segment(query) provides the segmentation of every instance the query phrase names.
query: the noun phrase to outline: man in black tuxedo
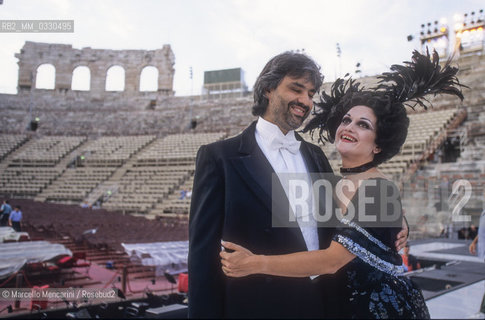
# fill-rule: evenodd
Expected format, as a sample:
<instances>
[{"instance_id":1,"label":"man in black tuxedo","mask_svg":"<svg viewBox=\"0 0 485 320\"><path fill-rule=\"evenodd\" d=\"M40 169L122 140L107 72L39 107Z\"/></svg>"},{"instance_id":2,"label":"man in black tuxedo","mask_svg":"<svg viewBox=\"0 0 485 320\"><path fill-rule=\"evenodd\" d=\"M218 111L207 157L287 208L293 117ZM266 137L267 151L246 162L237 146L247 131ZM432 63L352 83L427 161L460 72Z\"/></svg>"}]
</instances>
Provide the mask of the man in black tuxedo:
<instances>
[{"instance_id":1,"label":"man in black tuxedo","mask_svg":"<svg viewBox=\"0 0 485 320\"><path fill-rule=\"evenodd\" d=\"M250 317L283 318L321 317L323 313L322 301L320 291L310 278L299 279L259 275L238 279L226 278L222 272L219 256L222 239L238 243L258 254L282 254L314 249L327 245L330 239L318 233L317 228L282 228L272 228L272 208L275 200L272 196L272 174L282 172L332 172L331 167L320 148L304 141L294 130L300 127L313 107L313 96L321 86L323 78L316 63L304 54L286 52L270 59L255 83L253 114L260 117L238 136L201 147L198 153L192 197L189 230L189 317L240 318Z\"/></svg>"}]
</instances>

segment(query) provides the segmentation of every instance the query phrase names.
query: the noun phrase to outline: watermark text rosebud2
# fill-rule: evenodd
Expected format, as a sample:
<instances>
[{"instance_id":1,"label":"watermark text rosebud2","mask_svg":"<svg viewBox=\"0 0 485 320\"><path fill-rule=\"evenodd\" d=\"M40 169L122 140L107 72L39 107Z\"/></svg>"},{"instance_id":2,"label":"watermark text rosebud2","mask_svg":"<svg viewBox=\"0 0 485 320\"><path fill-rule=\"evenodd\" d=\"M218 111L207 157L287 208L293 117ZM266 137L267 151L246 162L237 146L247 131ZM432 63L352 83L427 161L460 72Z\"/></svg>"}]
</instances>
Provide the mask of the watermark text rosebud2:
<instances>
[{"instance_id":1,"label":"watermark text rosebud2","mask_svg":"<svg viewBox=\"0 0 485 320\"><path fill-rule=\"evenodd\" d=\"M11 301L15 300L22 301L30 301L33 299L40 301L64 301L62 302L89 301L93 302L96 301L115 301L119 300L118 293L118 289L114 288L104 288L100 289L96 288L0 288L0 301Z\"/></svg>"},{"instance_id":2,"label":"watermark text rosebud2","mask_svg":"<svg viewBox=\"0 0 485 320\"><path fill-rule=\"evenodd\" d=\"M273 175L272 188L272 227L301 227L305 226L334 227L341 225L340 221L344 218L366 227L402 227L402 208L399 190L393 182L383 179L371 179L354 182L344 179L337 181L335 176L323 174L280 173Z\"/></svg>"},{"instance_id":3,"label":"watermark text rosebud2","mask_svg":"<svg viewBox=\"0 0 485 320\"><path fill-rule=\"evenodd\" d=\"M460 179L461 180L456 180L453 184L451 193L448 199L449 206L452 208L452 222L471 222L471 215L462 215L463 208L469 200L472 194L472 185L468 180Z\"/></svg>"}]
</instances>

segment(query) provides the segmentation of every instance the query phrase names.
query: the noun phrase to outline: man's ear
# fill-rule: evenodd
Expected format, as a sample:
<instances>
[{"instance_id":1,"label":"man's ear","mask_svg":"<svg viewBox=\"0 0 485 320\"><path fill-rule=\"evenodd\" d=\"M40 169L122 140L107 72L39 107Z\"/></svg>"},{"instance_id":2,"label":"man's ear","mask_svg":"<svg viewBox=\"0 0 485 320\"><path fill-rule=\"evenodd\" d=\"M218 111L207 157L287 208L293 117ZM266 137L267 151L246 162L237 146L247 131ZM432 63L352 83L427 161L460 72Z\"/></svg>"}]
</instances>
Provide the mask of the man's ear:
<instances>
[{"instance_id":1,"label":"man's ear","mask_svg":"<svg viewBox=\"0 0 485 320\"><path fill-rule=\"evenodd\" d=\"M264 95L265 98L269 99L271 95L273 90L265 90Z\"/></svg>"}]
</instances>

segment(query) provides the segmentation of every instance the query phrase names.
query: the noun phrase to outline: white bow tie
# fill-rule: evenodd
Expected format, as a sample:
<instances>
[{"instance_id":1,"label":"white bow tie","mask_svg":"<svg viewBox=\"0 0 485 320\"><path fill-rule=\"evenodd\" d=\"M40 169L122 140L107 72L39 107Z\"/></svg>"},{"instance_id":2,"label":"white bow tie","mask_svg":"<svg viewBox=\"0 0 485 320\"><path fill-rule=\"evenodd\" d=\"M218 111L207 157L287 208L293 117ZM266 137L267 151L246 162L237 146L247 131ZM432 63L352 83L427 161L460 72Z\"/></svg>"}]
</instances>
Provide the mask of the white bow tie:
<instances>
[{"instance_id":1,"label":"white bow tie","mask_svg":"<svg viewBox=\"0 0 485 320\"><path fill-rule=\"evenodd\" d=\"M294 154L297 154L300 147L301 142L296 140L297 139L290 139L289 137L285 136L277 136L272 139L270 144L270 148L274 150L285 149Z\"/></svg>"}]
</instances>

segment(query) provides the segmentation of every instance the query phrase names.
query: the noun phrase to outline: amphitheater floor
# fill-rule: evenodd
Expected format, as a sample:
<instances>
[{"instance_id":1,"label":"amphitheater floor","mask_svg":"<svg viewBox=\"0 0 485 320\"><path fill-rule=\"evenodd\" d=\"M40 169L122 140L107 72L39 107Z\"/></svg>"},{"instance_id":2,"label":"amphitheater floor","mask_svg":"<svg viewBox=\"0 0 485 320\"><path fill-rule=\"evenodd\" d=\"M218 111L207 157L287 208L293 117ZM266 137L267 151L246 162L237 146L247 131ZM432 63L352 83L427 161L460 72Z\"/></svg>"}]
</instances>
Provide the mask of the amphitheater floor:
<instances>
[{"instance_id":1,"label":"amphitheater floor","mask_svg":"<svg viewBox=\"0 0 485 320\"><path fill-rule=\"evenodd\" d=\"M417 256L421 263L423 268L408 274L421 288L431 315L432 319L466 319L477 313L485 290L485 264L479 259L468 252L468 247L471 241L444 239L426 239L411 242L411 254ZM152 278L136 279L130 280L125 297L129 299L143 296L147 290L159 294L167 294L177 290L164 277L156 278L156 282L151 282ZM88 270L84 269L75 270L80 273L87 273L90 279L98 283L86 287L94 288L120 287L119 273L107 269L101 265L93 264ZM28 313L30 301L24 301L20 306L20 310L16 310L15 314L24 312ZM7 303L0 303L0 309L6 307ZM1 312L0 318L8 316L5 312ZM60 303L51 307L62 307L64 303Z\"/></svg>"},{"instance_id":2,"label":"amphitheater floor","mask_svg":"<svg viewBox=\"0 0 485 320\"><path fill-rule=\"evenodd\" d=\"M478 313L485 290L485 263L468 252L468 247L471 241L467 240L432 239L413 241L410 253L418 257L423 263L423 269L408 274L421 288L431 315L431 319L466 319Z\"/></svg>"}]
</instances>

